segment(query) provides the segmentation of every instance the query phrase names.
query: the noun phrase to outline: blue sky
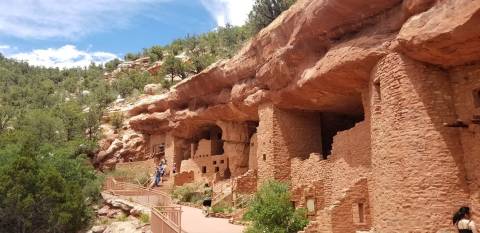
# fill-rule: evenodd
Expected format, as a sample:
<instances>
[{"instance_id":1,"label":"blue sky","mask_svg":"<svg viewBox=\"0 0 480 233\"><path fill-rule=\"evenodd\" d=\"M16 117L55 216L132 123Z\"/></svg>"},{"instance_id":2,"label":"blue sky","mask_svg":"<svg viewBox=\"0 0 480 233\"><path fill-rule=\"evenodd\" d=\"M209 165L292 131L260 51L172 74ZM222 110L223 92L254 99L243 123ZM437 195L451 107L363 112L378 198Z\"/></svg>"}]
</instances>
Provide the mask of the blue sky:
<instances>
[{"instance_id":1,"label":"blue sky","mask_svg":"<svg viewBox=\"0 0 480 233\"><path fill-rule=\"evenodd\" d=\"M8 57L27 61L33 65L52 67L64 67L83 66L91 62L102 63L116 57L121 57L128 52L136 52L156 44L165 45L177 38L182 38L189 34L197 34L209 31L226 24L241 25L245 22L254 0L0 0L0 52Z\"/></svg>"}]
</instances>

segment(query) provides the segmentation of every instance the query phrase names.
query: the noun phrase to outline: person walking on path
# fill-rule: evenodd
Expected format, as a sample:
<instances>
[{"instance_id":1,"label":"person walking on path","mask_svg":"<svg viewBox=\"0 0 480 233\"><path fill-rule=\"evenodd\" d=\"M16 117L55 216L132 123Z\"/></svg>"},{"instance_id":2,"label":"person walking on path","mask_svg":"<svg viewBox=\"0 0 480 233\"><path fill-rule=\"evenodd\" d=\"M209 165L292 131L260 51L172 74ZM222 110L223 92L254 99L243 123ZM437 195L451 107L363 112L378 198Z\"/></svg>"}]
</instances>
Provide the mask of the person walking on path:
<instances>
[{"instance_id":1,"label":"person walking on path","mask_svg":"<svg viewBox=\"0 0 480 233\"><path fill-rule=\"evenodd\" d=\"M452 221L453 219L453 225L457 228L459 233L479 233L476 228L476 226L473 220L471 220L471 215L470 208L465 206L459 209L454 215Z\"/></svg>"},{"instance_id":2,"label":"person walking on path","mask_svg":"<svg viewBox=\"0 0 480 233\"><path fill-rule=\"evenodd\" d=\"M166 163L162 163L160 166L160 183L163 183L163 177L166 173L167 168L167 164Z\"/></svg>"},{"instance_id":3,"label":"person walking on path","mask_svg":"<svg viewBox=\"0 0 480 233\"><path fill-rule=\"evenodd\" d=\"M161 178L164 172L164 167L162 163L158 165L155 172L155 179L154 186L157 187L159 186L159 183L161 183L162 178Z\"/></svg>"}]
</instances>

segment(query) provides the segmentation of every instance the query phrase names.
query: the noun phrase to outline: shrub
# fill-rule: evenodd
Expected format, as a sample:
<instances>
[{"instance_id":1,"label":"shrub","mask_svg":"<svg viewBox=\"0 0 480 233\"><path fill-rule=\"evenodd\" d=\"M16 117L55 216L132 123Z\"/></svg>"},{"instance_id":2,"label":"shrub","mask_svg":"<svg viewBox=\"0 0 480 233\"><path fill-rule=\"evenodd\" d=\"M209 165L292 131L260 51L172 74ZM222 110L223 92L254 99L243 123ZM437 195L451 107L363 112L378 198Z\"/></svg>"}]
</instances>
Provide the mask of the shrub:
<instances>
[{"instance_id":1,"label":"shrub","mask_svg":"<svg viewBox=\"0 0 480 233\"><path fill-rule=\"evenodd\" d=\"M123 114L120 112L116 112L111 114L111 122L112 126L116 129L120 129L122 127L124 119Z\"/></svg>"},{"instance_id":2,"label":"shrub","mask_svg":"<svg viewBox=\"0 0 480 233\"><path fill-rule=\"evenodd\" d=\"M212 209L211 209L213 213L231 213L233 212L233 208L224 204L220 203L212 207Z\"/></svg>"},{"instance_id":3,"label":"shrub","mask_svg":"<svg viewBox=\"0 0 480 233\"><path fill-rule=\"evenodd\" d=\"M122 213L123 214L118 215L116 218L117 221L123 222L127 220L127 215Z\"/></svg>"},{"instance_id":4,"label":"shrub","mask_svg":"<svg viewBox=\"0 0 480 233\"><path fill-rule=\"evenodd\" d=\"M143 223L149 223L150 221L150 216L148 214L142 213L140 216L140 221Z\"/></svg>"},{"instance_id":5,"label":"shrub","mask_svg":"<svg viewBox=\"0 0 480 233\"><path fill-rule=\"evenodd\" d=\"M192 184L188 184L178 187L176 187L173 191L172 196L182 202L186 202L191 203L198 204L202 201L204 196L201 187L203 187L203 184L199 183L196 183Z\"/></svg>"},{"instance_id":6,"label":"shrub","mask_svg":"<svg viewBox=\"0 0 480 233\"><path fill-rule=\"evenodd\" d=\"M276 181L270 181L263 184L251 203L245 216L246 220L252 221L252 224L247 228L246 232L249 233L272 232L279 233L295 233L303 229L308 224L308 220L306 217L306 211L302 209L295 210L290 201L290 196L288 186L287 184Z\"/></svg>"}]
</instances>

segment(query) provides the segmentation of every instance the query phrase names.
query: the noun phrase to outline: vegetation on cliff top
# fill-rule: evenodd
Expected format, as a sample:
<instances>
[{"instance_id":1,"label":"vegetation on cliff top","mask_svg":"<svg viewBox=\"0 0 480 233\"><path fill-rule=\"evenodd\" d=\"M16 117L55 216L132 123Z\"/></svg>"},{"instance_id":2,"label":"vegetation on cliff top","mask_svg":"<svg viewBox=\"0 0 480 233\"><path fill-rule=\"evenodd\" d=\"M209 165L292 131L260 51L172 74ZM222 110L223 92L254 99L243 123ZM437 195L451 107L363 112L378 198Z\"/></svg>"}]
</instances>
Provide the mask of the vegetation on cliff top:
<instances>
[{"instance_id":1,"label":"vegetation on cliff top","mask_svg":"<svg viewBox=\"0 0 480 233\"><path fill-rule=\"evenodd\" d=\"M198 35L188 35L187 38L174 40L171 44L164 46L156 45L145 49L139 53L127 53L124 58L127 61L133 61L142 57L150 57L150 62L163 61L161 72L157 75L163 77L162 80L166 80L166 76L171 78L170 84L164 82L164 87L173 84L173 78L176 77L183 79L190 75L197 74L216 61L233 57L246 41L256 34L262 29L267 26L283 12L296 2L294 0L256 0L248 18L248 22L243 26L234 26L228 25L218 28L214 31ZM107 70L113 70L120 64L120 60L114 60L106 64Z\"/></svg>"}]
</instances>

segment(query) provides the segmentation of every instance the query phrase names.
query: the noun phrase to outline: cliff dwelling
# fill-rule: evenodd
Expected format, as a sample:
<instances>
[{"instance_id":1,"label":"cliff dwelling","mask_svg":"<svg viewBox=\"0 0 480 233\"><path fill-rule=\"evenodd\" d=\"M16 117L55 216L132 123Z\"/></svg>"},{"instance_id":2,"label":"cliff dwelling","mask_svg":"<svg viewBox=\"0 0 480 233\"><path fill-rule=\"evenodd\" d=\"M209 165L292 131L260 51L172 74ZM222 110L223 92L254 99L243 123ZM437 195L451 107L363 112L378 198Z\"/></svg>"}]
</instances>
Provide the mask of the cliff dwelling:
<instances>
[{"instance_id":1,"label":"cliff dwelling","mask_svg":"<svg viewBox=\"0 0 480 233\"><path fill-rule=\"evenodd\" d=\"M311 221L304 232L352 233L366 231L385 233L396 232L452 232L451 216L461 205L469 205L478 212L480 208L480 119L480 1L473 0L417 1L385 0L363 1L341 0L300 1L255 37L235 57L215 64L202 72L179 83L167 93L140 102L128 111L130 128L145 136L148 147L143 153L166 158L170 166L176 164L175 184L180 185L201 180L212 183L231 182L233 198L243 194L254 193L261 184L271 179L289 182L294 207L306 207ZM474 214L473 219L480 223L480 215ZM462 122L463 127L453 127L457 121Z\"/></svg>"}]
</instances>

